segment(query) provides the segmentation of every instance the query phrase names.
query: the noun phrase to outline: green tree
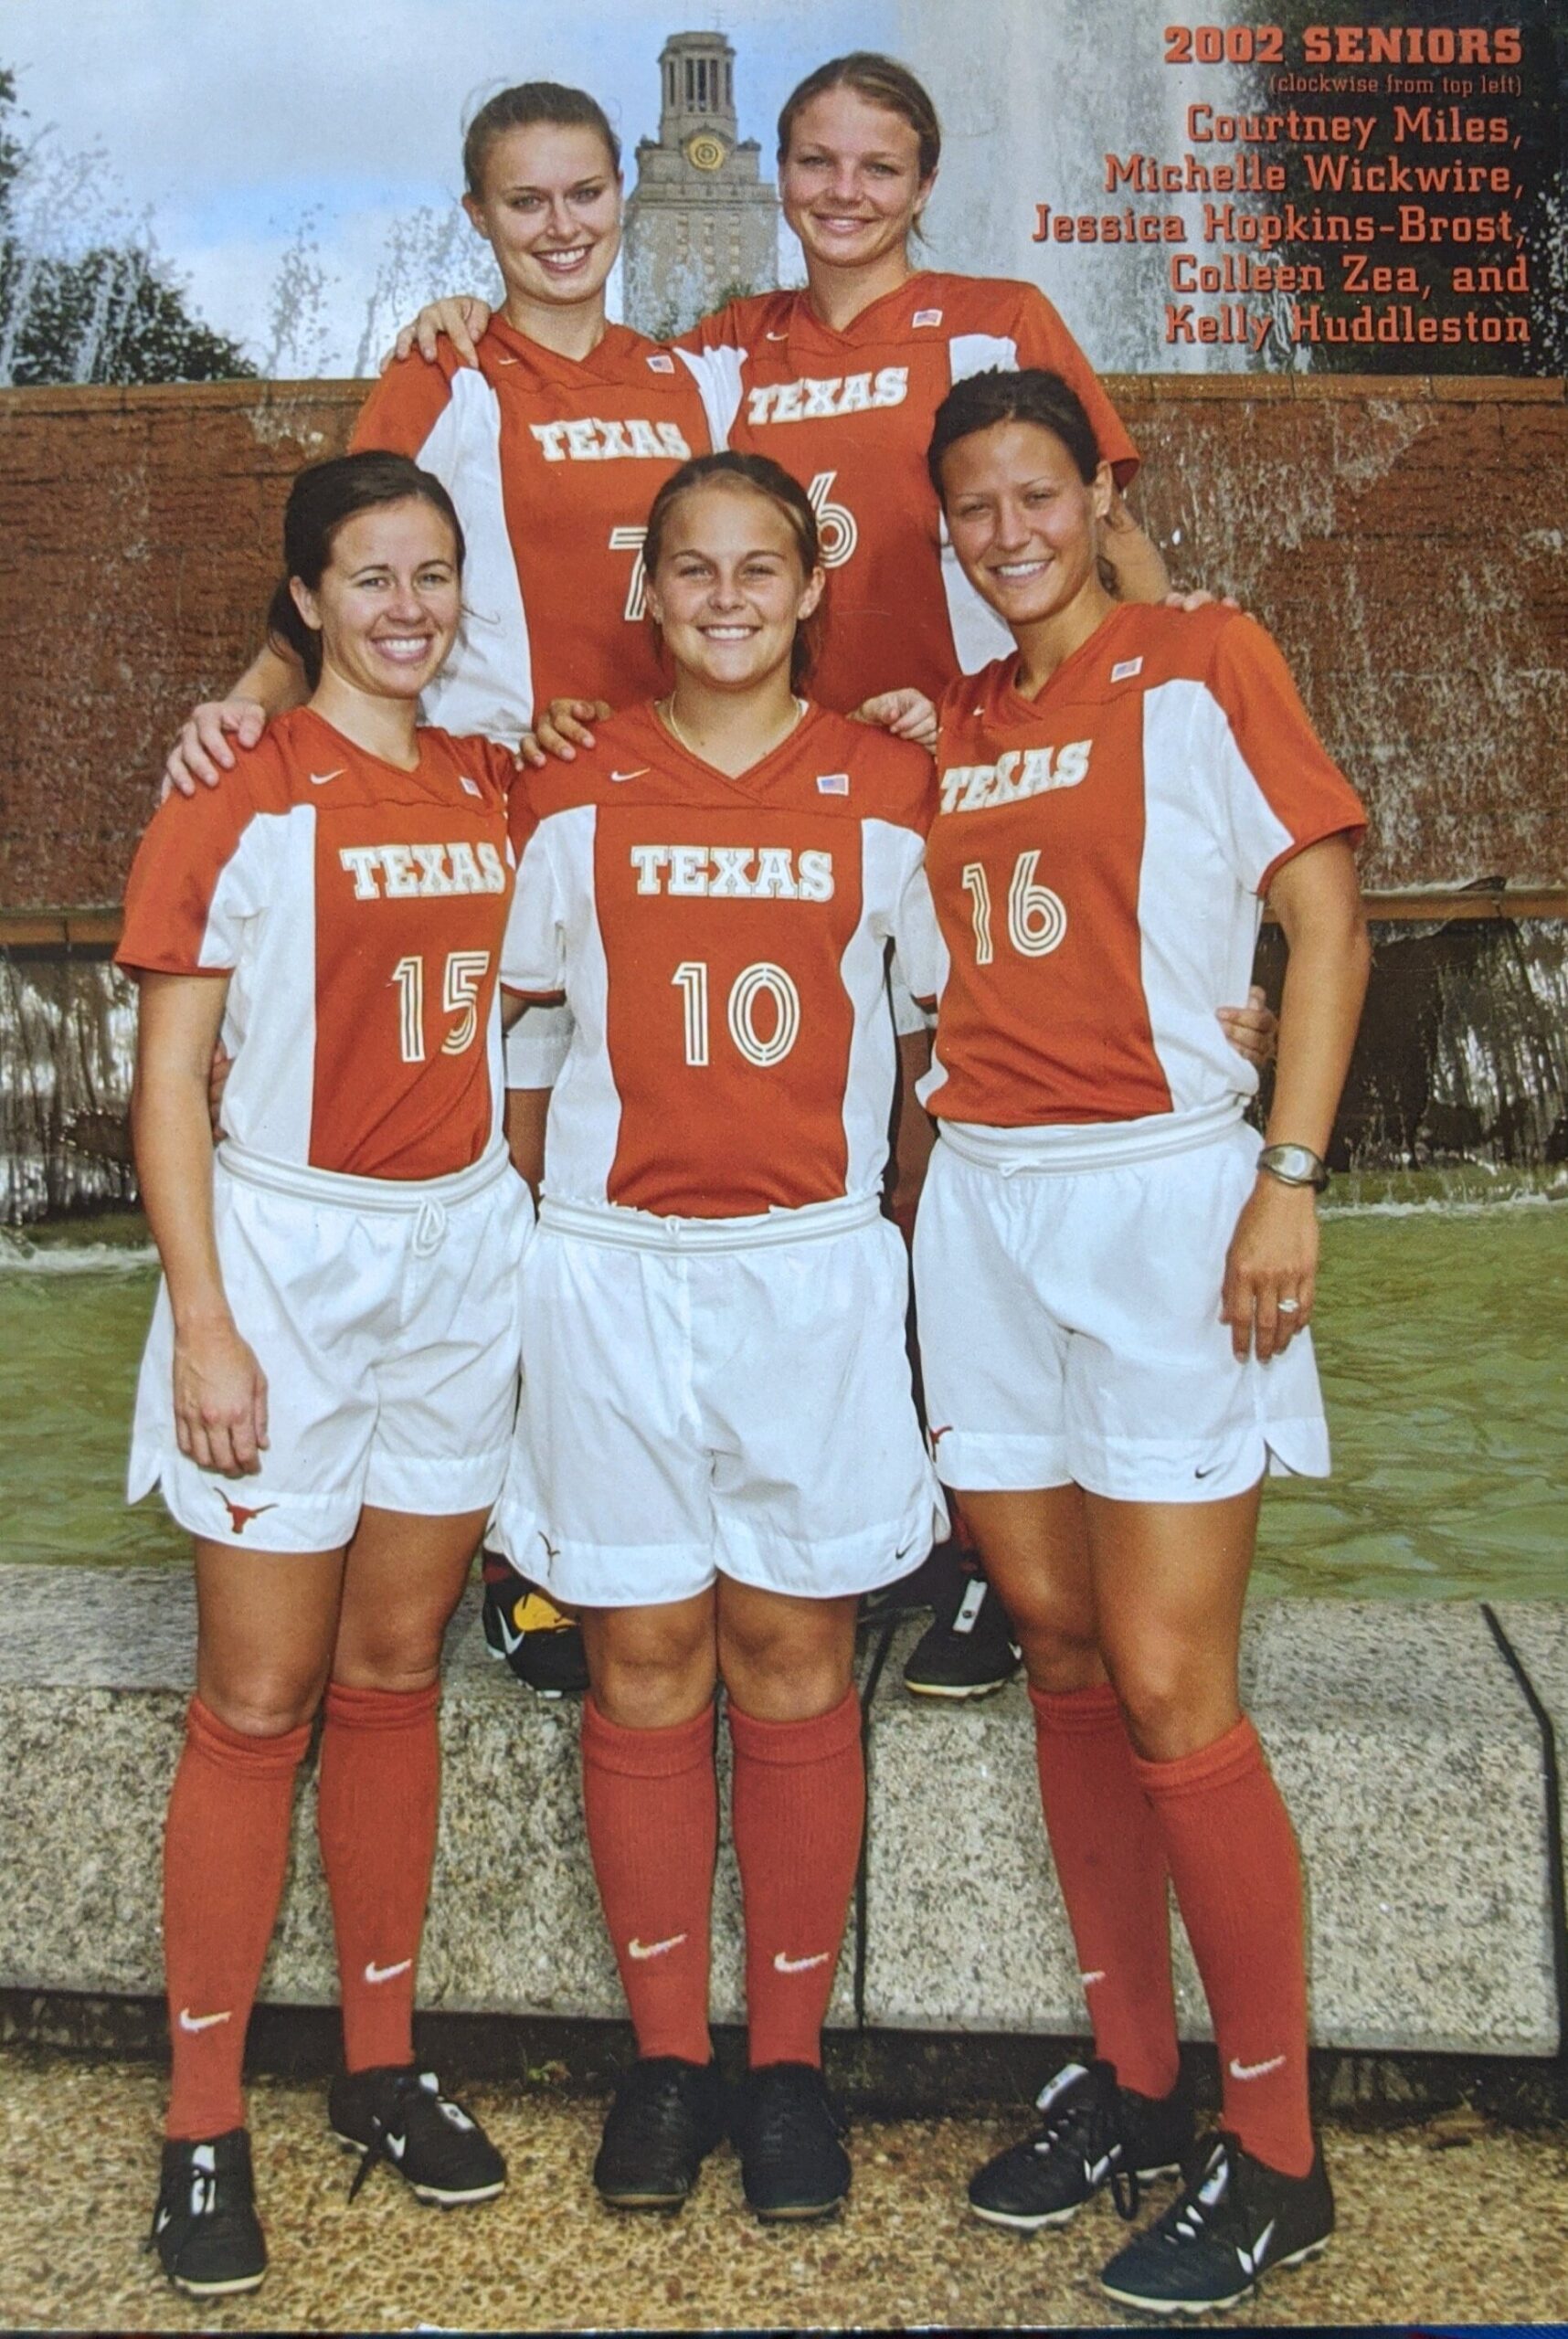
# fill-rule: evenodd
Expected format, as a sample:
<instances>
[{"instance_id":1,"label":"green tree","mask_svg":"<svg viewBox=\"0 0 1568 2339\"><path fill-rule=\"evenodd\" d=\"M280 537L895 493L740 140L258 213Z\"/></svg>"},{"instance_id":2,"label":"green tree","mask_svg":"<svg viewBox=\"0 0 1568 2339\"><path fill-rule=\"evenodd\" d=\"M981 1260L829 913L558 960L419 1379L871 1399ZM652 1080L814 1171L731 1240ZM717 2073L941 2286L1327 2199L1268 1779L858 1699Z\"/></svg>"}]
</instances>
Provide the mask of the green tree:
<instances>
[{"instance_id":1,"label":"green tree","mask_svg":"<svg viewBox=\"0 0 1568 2339\"><path fill-rule=\"evenodd\" d=\"M253 376L257 370L234 342L189 314L184 291L148 245L106 238L74 255L29 249L18 217L17 194L26 182L29 153L15 129L19 117L14 72L0 68L0 383L28 386L56 383L167 383Z\"/></svg>"}]
</instances>

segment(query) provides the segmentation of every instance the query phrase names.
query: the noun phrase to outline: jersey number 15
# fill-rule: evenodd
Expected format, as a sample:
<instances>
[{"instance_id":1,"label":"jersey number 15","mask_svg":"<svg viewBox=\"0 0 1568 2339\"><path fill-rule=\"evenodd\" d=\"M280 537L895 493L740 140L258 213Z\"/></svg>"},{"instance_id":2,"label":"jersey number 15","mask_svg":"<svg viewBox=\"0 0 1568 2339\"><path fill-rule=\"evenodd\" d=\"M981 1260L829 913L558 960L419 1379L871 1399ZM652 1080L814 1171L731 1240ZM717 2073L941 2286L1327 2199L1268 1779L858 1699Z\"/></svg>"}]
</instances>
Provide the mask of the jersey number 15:
<instances>
[{"instance_id":1,"label":"jersey number 15","mask_svg":"<svg viewBox=\"0 0 1568 2339\"><path fill-rule=\"evenodd\" d=\"M491 962L489 951L452 951L446 958L441 1003L445 1011L460 1018L440 1042L440 1053L450 1055L461 1054L473 1043L478 1032L478 997ZM398 1014L401 1062L417 1064L427 1060L425 1039L425 959L420 954L410 954L397 962L390 979L398 990Z\"/></svg>"}]
</instances>

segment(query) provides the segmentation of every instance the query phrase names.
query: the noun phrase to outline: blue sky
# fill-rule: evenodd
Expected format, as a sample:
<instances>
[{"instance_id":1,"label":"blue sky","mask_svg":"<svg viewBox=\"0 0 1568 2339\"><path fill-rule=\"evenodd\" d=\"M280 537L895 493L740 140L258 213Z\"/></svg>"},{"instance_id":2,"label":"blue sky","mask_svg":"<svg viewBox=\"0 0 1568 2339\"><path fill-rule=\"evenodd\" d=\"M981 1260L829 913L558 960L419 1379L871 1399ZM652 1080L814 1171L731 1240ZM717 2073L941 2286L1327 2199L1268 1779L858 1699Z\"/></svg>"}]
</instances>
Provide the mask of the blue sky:
<instances>
[{"instance_id":1,"label":"blue sky","mask_svg":"<svg viewBox=\"0 0 1568 2339\"><path fill-rule=\"evenodd\" d=\"M810 67L849 46L895 46L894 8L866 0L850 16L839 0L736 0L683 8L680 0L606 0L570 11L535 0L6 0L0 62L16 68L29 133L53 126L56 155L101 149L105 162L75 204L45 208L40 235L67 234L101 204L149 221L160 249L189 283L193 307L260 358L272 335L270 308L283 254L306 217L326 280L313 324L317 348L348 371L366 324L366 303L393 221L422 209L447 219L460 192L461 121L496 86L542 77L591 88L630 147L657 128L657 53L669 32L719 24L737 47L737 100L743 134L758 137L770 159L772 124L783 95Z\"/></svg>"}]
</instances>

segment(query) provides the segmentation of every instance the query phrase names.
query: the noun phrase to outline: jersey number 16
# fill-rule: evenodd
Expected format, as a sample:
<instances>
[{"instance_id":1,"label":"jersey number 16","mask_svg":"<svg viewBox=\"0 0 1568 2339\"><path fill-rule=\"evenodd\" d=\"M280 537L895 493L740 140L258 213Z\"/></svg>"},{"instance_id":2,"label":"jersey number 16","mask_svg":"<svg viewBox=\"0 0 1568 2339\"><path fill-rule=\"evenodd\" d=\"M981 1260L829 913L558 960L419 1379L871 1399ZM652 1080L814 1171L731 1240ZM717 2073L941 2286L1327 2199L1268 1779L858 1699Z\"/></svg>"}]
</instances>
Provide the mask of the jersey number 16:
<instances>
[{"instance_id":1,"label":"jersey number 16","mask_svg":"<svg viewBox=\"0 0 1568 2339\"><path fill-rule=\"evenodd\" d=\"M1065 937L1068 920L1065 905L1056 892L1034 881L1040 852L1037 849L1020 853L1012 873L1007 894L1007 932L1013 947L1024 957L1040 958L1055 951ZM961 883L970 897L976 965L986 966L994 958L991 885L983 864L977 862L964 865Z\"/></svg>"}]
</instances>

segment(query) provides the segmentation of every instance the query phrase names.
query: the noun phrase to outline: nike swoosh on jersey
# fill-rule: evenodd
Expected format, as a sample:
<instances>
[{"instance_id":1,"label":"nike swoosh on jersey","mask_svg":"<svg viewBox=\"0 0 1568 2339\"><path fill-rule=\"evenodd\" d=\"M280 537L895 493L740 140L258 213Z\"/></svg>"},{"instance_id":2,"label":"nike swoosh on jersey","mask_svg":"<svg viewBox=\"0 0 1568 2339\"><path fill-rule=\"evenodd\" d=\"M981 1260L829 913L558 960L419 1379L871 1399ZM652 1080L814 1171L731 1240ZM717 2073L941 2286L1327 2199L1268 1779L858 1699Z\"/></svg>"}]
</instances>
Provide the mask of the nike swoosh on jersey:
<instances>
[{"instance_id":1,"label":"nike swoosh on jersey","mask_svg":"<svg viewBox=\"0 0 1568 2339\"><path fill-rule=\"evenodd\" d=\"M225 2010L198 2017L192 2015L187 2007L183 2007L179 2016L179 2027L185 2032L195 2034L230 2021L232 2017L232 2010Z\"/></svg>"},{"instance_id":2,"label":"nike swoosh on jersey","mask_svg":"<svg viewBox=\"0 0 1568 2339\"><path fill-rule=\"evenodd\" d=\"M343 775L344 767L338 768L324 775L318 775L313 772L309 774L310 784L319 787L326 785Z\"/></svg>"},{"instance_id":3,"label":"nike swoosh on jersey","mask_svg":"<svg viewBox=\"0 0 1568 2339\"><path fill-rule=\"evenodd\" d=\"M687 1933L683 1932L662 1941L646 1944L634 1938L628 1942L628 1953L633 1960L641 1962L659 1956L671 1951L688 1939Z\"/></svg>"},{"instance_id":4,"label":"nike swoosh on jersey","mask_svg":"<svg viewBox=\"0 0 1568 2339\"><path fill-rule=\"evenodd\" d=\"M645 767L630 771L611 771L610 778L613 783L623 783L646 775L650 767Z\"/></svg>"},{"instance_id":5,"label":"nike swoosh on jersey","mask_svg":"<svg viewBox=\"0 0 1568 2339\"><path fill-rule=\"evenodd\" d=\"M775 1953L773 1961L774 1970L782 1974L797 1974L820 1966L828 1962L831 1953L824 1952L800 1959L790 1959L783 1951Z\"/></svg>"},{"instance_id":6,"label":"nike swoosh on jersey","mask_svg":"<svg viewBox=\"0 0 1568 2339\"><path fill-rule=\"evenodd\" d=\"M378 1966L374 1960L367 1962L364 1969L364 1978L366 1983L373 1984L383 1983L411 1969L412 1958L406 1958L385 1967Z\"/></svg>"}]
</instances>

